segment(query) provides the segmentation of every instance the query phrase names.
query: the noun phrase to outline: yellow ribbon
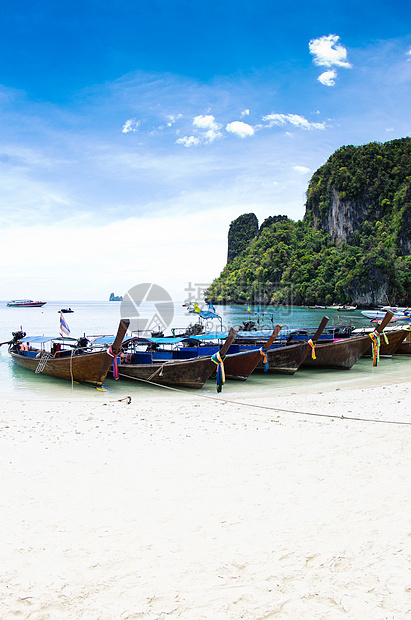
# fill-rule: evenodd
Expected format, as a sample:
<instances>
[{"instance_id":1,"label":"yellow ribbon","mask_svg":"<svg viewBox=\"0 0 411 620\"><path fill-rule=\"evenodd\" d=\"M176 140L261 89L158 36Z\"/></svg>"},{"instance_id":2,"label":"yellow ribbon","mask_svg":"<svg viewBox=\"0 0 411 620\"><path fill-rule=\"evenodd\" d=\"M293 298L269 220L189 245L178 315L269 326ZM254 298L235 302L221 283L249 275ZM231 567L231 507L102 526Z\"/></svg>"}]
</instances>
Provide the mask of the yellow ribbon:
<instances>
[{"instance_id":1,"label":"yellow ribbon","mask_svg":"<svg viewBox=\"0 0 411 620\"><path fill-rule=\"evenodd\" d=\"M374 332L370 333L369 336L371 338L372 342L372 348L373 366L377 366L379 359L380 337L378 333L374 331Z\"/></svg>"},{"instance_id":2,"label":"yellow ribbon","mask_svg":"<svg viewBox=\"0 0 411 620\"><path fill-rule=\"evenodd\" d=\"M311 352L312 358L312 359L316 359L315 349L315 345L312 340L313 339L309 339L308 342L312 349L312 354Z\"/></svg>"},{"instance_id":3,"label":"yellow ribbon","mask_svg":"<svg viewBox=\"0 0 411 620\"><path fill-rule=\"evenodd\" d=\"M266 364L267 362L267 358L266 351L261 347L259 351L260 353L263 357L263 363Z\"/></svg>"},{"instance_id":4,"label":"yellow ribbon","mask_svg":"<svg viewBox=\"0 0 411 620\"><path fill-rule=\"evenodd\" d=\"M223 359L222 359L219 351L213 355L211 359L218 366L220 366L221 372L221 377L222 383L225 383L225 372Z\"/></svg>"},{"instance_id":5,"label":"yellow ribbon","mask_svg":"<svg viewBox=\"0 0 411 620\"><path fill-rule=\"evenodd\" d=\"M269 366L267 358L267 352L262 346L259 350L260 353L263 358L263 364L264 372L268 372Z\"/></svg>"}]
</instances>

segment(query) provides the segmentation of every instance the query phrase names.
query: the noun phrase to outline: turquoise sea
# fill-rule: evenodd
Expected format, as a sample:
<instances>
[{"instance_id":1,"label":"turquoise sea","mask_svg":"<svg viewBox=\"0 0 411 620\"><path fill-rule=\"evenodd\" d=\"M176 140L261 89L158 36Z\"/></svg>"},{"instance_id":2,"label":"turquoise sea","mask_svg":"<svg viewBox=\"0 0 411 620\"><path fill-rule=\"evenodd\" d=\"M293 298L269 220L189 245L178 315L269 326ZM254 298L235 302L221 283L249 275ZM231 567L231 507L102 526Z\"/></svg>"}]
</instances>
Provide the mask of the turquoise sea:
<instances>
[{"instance_id":1,"label":"turquoise sea","mask_svg":"<svg viewBox=\"0 0 411 620\"><path fill-rule=\"evenodd\" d=\"M312 390L320 391L387 384L411 380L411 356L395 356L387 359L382 358L377 368L373 368L370 359L360 359L350 371L300 369L294 376L270 375L253 375L245 382L226 381L221 397L236 399L258 397L275 393L284 395L308 392ZM121 315L121 302L94 302L88 301L76 302L64 301L49 301L41 308L9 308L4 301L0 302L0 343L9 340L13 332L21 328L29 335L40 335L59 336L59 309L71 307L75 312L64 315L73 337L112 334L116 332ZM135 400L150 398L168 398L177 393L160 387L122 380L106 379L103 392L92 387L84 385L72 385L68 382L35 374L14 364L7 351L7 344L0 347L0 392L3 399L25 399L32 398L53 400L78 398L82 400L117 399L129 395ZM245 320L259 321L260 327L269 328L280 322L284 328L307 327L317 327L323 315L330 316L329 324L342 321L360 326L368 323L359 310L342 312L331 309L310 309L298 307L261 308L261 313L257 315L257 306L251 306L249 313L246 306L216 306L216 312L221 316L223 329L239 325ZM187 312L180 302L174 302L172 327L181 328L197 321L197 315ZM214 383L211 379L201 390L202 394L217 396ZM147 316L155 316L155 308L146 305ZM215 320L213 327L220 330L220 323ZM198 390L187 390L191 395ZM139 310L144 315L143 304Z\"/></svg>"}]
</instances>

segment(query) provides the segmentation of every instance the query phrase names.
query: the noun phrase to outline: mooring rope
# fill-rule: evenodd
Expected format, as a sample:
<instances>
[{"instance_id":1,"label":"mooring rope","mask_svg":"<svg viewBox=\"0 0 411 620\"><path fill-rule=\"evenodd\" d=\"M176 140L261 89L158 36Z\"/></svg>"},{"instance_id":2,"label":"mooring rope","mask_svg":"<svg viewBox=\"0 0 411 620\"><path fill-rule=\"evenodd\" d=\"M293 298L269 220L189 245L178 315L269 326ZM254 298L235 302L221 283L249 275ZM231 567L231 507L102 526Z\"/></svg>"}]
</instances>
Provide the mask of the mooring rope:
<instances>
[{"instance_id":1,"label":"mooring rope","mask_svg":"<svg viewBox=\"0 0 411 620\"><path fill-rule=\"evenodd\" d=\"M73 370L72 366L73 362L74 349L71 349L70 362L70 367L71 385L71 391L73 391L74 383Z\"/></svg>"},{"instance_id":2,"label":"mooring rope","mask_svg":"<svg viewBox=\"0 0 411 620\"><path fill-rule=\"evenodd\" d=\"M122 376L126 378L145 383L180 393L186 395L224 403L249 407L285 413L290 413L299 415L344 420L366 422L370 422L399 425L411 425L411 422L403 421L377 419L375 418L365 418L353 416L338 415L334 414L317 413L287 409L258 404L227 400L223 398L199 393L198 392L188 393L179 388L157 383L147 380L141 378L133 377L119 373L120 378ZM131 397L128 396L117 401L128 399L127 405L131 403Z\"/></svg>"}]
</instances>

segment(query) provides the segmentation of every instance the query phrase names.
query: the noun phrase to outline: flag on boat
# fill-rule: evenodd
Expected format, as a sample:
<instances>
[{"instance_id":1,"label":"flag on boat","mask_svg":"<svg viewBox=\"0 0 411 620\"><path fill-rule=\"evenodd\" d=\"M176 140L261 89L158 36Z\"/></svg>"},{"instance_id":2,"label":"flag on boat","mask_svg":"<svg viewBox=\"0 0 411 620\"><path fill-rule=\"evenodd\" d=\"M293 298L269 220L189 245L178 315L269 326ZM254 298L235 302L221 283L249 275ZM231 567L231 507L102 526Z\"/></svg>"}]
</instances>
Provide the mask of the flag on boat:
<instances>
[{"instance_id":1,"label":"flag on boat","mask_svg":"<svg viewBox=\"0 0 411 620\"><path fill-rule=\"evenodd\" d=\"M196 301L194 304L194 312L199 313L201 312L200 308L197 303Z\"/></svg>"},{"instance_id":2,"label":"flag on boat","mask_svg":"<svg viewBox=\"0 0 411 620\"><path fill-rule=\"evenodd\" d=\"M63 313L60 312L60 333L63 338L64 335L68 336L70 334L70 330L69 327L64 318Z\"/></svg>"},{"instance_id":3,"label":"flag on boat","mask_svg":"<svg viewBox=\"0 0 411 620\"><path fill-rule=\"evenodd\" d=\"M215 309L211 301L209 303L209 311L213 312L214 313L215 313Z\"/></svg>"}]
</instances>

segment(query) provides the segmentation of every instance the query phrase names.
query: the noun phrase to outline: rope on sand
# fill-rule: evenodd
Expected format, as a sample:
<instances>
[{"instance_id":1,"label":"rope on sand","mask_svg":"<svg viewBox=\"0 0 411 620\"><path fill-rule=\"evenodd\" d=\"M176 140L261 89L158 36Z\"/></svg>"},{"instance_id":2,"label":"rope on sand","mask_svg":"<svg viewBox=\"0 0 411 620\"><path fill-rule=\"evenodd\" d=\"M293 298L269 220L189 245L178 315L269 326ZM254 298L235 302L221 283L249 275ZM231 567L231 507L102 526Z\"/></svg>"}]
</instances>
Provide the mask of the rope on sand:
<instances>
[{"instance_id":1,"label":"rope on sand","mask_svg":"<svg viewBox=\"0 0 411 620\"><path fill-rule=\"evenodd\" d=\"M132 399L131 398L130 396L127 396L123 398L117 400L116 402L119 402L126 401L126 404L131 404Z\"/></svg>"},{"instance_id":2,"label":"rope on sand","mask_svg":"<svg viewBox=\"0 0 411 620\"><path fill-rule=\"evenodd\" d=\"M300 415L334 419L365 422L371 422L398 425L411 425L411 422L370 418L366 418L351 416L327 414L293 410L252 403L248 403L240 401L233 401L219 397L211 396L195 392L189 394L181 389L174 387L156 383L143 379L129 376L119 373L120 378L121 376L158 387L190 396L221 402L227 404L239 405L254 408L267 410L284 413L290 413ZM118 400L117 403L127 399L127 404L131 404L131 396L126 397Z\"/></svg>"}]
</instances>

